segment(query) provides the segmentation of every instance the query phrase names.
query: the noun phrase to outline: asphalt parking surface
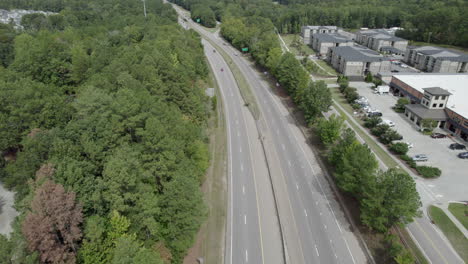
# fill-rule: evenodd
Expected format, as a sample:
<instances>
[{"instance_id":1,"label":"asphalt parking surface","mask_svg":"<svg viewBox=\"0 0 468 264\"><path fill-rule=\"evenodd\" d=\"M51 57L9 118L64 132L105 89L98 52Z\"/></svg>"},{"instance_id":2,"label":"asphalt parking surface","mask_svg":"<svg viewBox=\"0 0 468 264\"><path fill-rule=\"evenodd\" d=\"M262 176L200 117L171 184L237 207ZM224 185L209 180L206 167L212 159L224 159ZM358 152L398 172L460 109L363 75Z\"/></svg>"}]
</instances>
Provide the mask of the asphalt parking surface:
<instances>
[{"instance_id":1,"label":"asphalt parking surface","mask_svg":"<svg viewBox=\"0 0 468 264\"><path fill-rule=\"evenodd\" d=\"M403 137L403 141L412 143L415 146L409 150L408 155L412 156L416 154L426 154L429 159L427 162L418 162L419 165L425 165L437 167L442 170L442 174L439 178L424 180L433 194L440 202L455 201L464 201L468 200L467 188L468 184L468 159L461 159L457 157L458 153L463 152L463 150L450 150L449 145L455 142L462 143L468 147L468 142L464 142L460 139L450 138L434 139L417 131L417 127L403 114L396 113L392 108L398 99L398 97L388 94L384 95L374 94L371 88L374 85L363 82L351 82L349 86L357 88L357 92L362 96L367 98L371 107L380 110L383 114L382 119L387 119L393 121L395 125L394 129L400 133ZM450 132L438 129L434 131L446 134Z\"/></svg>"}]
</instances>

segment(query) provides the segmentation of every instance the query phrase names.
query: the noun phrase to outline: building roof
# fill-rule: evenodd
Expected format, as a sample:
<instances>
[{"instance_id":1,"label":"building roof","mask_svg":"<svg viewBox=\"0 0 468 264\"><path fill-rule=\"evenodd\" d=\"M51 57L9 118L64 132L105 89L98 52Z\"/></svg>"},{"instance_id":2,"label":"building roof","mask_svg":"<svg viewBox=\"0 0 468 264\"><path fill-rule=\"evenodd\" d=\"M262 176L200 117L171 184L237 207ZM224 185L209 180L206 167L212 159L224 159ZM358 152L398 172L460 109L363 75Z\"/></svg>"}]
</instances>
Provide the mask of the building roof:
<instances>
[{"instance_id":1,"label":"building roof","mask_svg":"<svg viewBox=\"0 0 468 264\"><path fill-rule=\"evenodd\" d=\"M420 104L407 104L409 105L405 105L405 108L419 117L419 118L424 119L430 119L440 121L446 120L447 119L447 115L444 109L430 109Z\"/></svg>"},{"instance_id":2,"label":"building roof","mask_svg":"<svg viewBox=\"0 0 468 264\"><path fill-rule=\"evenodd\" d=\"M313 38L316 39L320 40L322 42L328 42L339 43L352 42L352 40L342 35L338 34L333 34L319 33L315 33L317 34L313 34Z\"/></svg>"},{"instance_id":3,"label":"building roof","mask_svg":"<svg viewBox=\"0 0 468 264\"><path fill-rule=\"evenodd\" d=\"M424 93L423 88L438 87L447 91L452 94L448 97L447 108L468 119L468 74L446 74L424 73L421 74L415 74L411 75L407 74L403 75L398 74L393 76L395 78L401 81L422 93Z\"/></svg>"},{"instance_id":4,"label":"building roof","mask_svg":"<svg viewBox=\"0 0 468 264\"><path fill-rule=\"evenodd\" d=\"M443 95L448 96L452 94L446 90L439 87L431 87L429 88L423 88L424 91L432 95Z\"/></svg>"},{"instance_id":5,"label":"building roof","mask_svg":"<svg viewBox=\"0 0 468 264\"><path fill-rule=\"evenodd\" d=\"M341 47L333 47L330 49L334 52L333 53L338 55L342 57L347 61L372 62L383 61L389 61L390 59L381 55L381 54L377 52L367 48L359 46L343 46Z\"/></svg>"},{"instance_id":6,"label":"building roof","mask_svg":"<svg viewBox=\"0 0 468 264\"><path fill-rule=\"evenodd\" d=\"M310 25L306 25L308 26L303 26L304 28L311 29L325 29L334 30L338 29L337 26L322 26Z\"/></svg>"},{"instance_id":7,"label":"building roof","mask_svg":"<svg viewBox=\"0 0 468 264\"><path fill-rule=\"evenodd\" d=\"M392 53L401 54L406 52L404 51L391 46L383 46L379 49L382 51L388 51Z\"/></svg>"},{"instance_id":8,"label":"building roof","mask_svg":"<svg viewBox=\"0 0 468 264\"><path fill-rule=\"evenodd\" d=\"M464 62L468 62L468 54L456 51L438 47L430 46L410 46L409 49L416 51L419 53L439 59L446 60Z\"/></svg>"},{"instance_id":9,"label":"building roof","mask_svg":"<svg viewBox=\"0 0 468 264\"><path fill-rule=\"evenodd\" d=\"M407 41L407 40L395 36L388 31L384 29L371 29L369 30L364 30L359 32L360 34L365 35L371 37L375 39L393 41Z\"/></svg>"}]
</instances>

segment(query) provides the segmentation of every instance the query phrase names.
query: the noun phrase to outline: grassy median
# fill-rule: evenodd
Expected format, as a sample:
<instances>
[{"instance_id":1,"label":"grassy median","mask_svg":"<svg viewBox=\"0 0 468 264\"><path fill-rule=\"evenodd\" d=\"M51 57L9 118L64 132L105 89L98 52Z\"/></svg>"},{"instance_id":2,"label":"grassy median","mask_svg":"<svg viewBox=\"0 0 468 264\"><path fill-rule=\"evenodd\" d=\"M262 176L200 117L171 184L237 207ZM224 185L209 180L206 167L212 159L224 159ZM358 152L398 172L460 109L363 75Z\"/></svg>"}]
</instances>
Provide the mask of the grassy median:
<instances>
[{"instance_id":1,"label":"grassy median","mask_svg":"<svg viewBox=\"0 0 468 264\"><path fill-rule=\"evenodd\" d=\"M458 228L450 219L443 210L435 206L430 206L428 210L429 210L429 214L431 218L434 222L444 234L451 243L453 247L464 261L468 263L468 240Z\"/></svg>"}]
</instances>

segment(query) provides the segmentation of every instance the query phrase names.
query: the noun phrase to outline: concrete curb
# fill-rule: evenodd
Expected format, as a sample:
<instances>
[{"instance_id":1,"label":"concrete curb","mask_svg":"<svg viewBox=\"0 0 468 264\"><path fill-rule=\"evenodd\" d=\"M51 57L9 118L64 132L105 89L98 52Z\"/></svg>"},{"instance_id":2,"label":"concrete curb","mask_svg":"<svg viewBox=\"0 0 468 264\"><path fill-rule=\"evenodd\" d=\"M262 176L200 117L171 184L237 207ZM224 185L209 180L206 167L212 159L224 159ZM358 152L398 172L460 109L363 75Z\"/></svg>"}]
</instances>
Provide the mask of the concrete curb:
<instances>
[{"instance_id":1,"label":"concrete curb","mask_svg":"<svg viewBox=\"0 0 468 264\"><path fill-rule=\"evenodd\" d=\"M268 175L270 180L271 187L273 194L276 213L276 217L277 217L280 229L280 234L282 242L283 258L284 263L289 264L289 257L287 254L287 249L286 242L284 238L284 229L279 212L277 199L277 192L274 186L272 177L271 168L269 160L266 149L265 150L264 136L263 136L260 128L259 127L259 122L260 121L256 120L257 131L259 135L259 139L261 144L265 159L268 171Z\"/></svg>"}]
</instances>

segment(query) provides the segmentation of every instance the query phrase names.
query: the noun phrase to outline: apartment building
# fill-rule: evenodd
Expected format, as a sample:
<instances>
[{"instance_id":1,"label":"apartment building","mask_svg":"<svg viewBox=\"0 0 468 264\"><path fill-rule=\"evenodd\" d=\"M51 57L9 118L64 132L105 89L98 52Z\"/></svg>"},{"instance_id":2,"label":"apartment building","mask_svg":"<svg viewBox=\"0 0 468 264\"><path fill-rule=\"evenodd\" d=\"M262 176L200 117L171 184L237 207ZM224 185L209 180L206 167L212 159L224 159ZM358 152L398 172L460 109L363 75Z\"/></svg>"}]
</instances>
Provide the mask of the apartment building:
<instances>
[{"instance_id":1,"label":"apartment building","mask_svg":"<svg viewBox=\"0 0 468 264\"><path fill-rule=\"evenodd\" d=\"M322 33L327 33L329 34L334 33L338 33L339 31L338 27L334 26L303 26L301 29L301 35L303 39L304 44L309 45L311 44L313 34Z\"/></svg>"},{"instance_id":2,"label":"apartment building","mask_svg":"<svg viewBox=\"0 0 468 264\"><path fill-rule=\"evenodd\" d=\"M326 56L328 52L329 48L335 47L348 46L353 46L354 44L353 40L342 35L337 33L328 34L326 33L317 33L312 35L312 39L311 44L312 48L318 52L321 56Z\"/></svg>"},{"instance_id":3,"label":"apartment building","mask_svg":"<svg viewBox=\"0 0 468 264\"><path fill-rule=\"evenodd\" d=\"M404 54L408 44L407 40L397 37L388 30L382 29L371 29L369 30L362 30L356 33L356 37L355 38L356 42L360 44L376 51L395 54Z\"/></svg>"},{"instance_id":4,"label":"apartment building","mask_svg":"<svg viewBox=\"0 0 468 264\"><path fill-rule=\"evenodd\" d=\"M439 73L464 73L468 72L468 54L463 53L451 50L438 47L430 46L409 46L406 51L405 56L405 61L409 64L422 71L428 72Z\"/></svg>"},{"instance_id":5,"label":"apartment building","mask_svg":"<svg viewBox=\"0 0 468 264\"><path fill-rule=\"evenodd\" d=\"M333 47L328 49L327 59L336 70L346 76L353 77L363 77L369 72L374 75L380 72L386 72L390 71L391 64L389 59L376 52L365 47L355 46L345 46L341 47Z\"/></svg>"}]
</instances>

